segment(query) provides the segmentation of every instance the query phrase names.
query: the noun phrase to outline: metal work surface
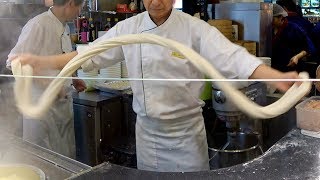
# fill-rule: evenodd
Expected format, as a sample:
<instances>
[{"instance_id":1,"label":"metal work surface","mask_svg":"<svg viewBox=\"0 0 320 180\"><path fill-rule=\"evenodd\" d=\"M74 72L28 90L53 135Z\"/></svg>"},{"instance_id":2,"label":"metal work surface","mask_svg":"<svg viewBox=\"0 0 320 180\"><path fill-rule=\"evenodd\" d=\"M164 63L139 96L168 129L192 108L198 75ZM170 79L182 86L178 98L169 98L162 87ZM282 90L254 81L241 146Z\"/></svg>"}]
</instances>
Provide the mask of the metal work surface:
<instances>
[{"instance_id":1,"label":"metal work surface","mask_svg":"<svg viewBox=\"0 0 320 180\"><path fill-rule=\"evenodd\" d=\"M34 166L40 169L44 172L47 179L54 180L56 179L59 180L67 178L82 171L90 169L91 167L83 164L71 159L40 147L27 142L23 140L13 136L1 133L0 138L0 164L25 164Z\"/></svg>"},{"instance_id":2,"label":"metal work surface","mask_svg":"<svg viewBox=\"0 0 320 180\"><path fill-rule=\"evenodd\" d=\"M301 134L299 129L293 129L284 137L274 145L266 152L261 156L253 160L246 163L227 168L209 171L189 173L188 172L180 173L161 173L144 171L122 167L108 163L105 163L95 167L91 170L85 171L79 174L73 176L69 179L83 180L96 179L146 179L150 180L155 179L173 179L177 180L182 179L244 179L273 179L318 179L320 176L320 159L319 155L320 149L320 139L309 137Z\"/></svg>"}]
</instances>

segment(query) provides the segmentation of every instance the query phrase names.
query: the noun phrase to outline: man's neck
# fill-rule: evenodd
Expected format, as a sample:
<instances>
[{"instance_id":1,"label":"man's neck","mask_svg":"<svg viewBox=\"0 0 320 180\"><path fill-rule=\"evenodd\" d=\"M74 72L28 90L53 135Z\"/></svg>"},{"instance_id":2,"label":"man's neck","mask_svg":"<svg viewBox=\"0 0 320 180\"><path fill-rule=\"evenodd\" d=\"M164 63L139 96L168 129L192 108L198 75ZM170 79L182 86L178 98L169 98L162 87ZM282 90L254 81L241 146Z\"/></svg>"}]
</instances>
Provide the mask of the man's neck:
<instances>
[{"instance_id":1,"label":"man's neck","mask_svg":"<svg viewBox=\"0 0 320 180\"><path fill-rule=\"evenodd\" d=\"M52 6L51 9L52 12L62 24L65 24L66 22L66 20L63 15L64 14L63 7Z\"/></svg>"},{"instance_id":2,"label":"man's neck","mask_svg":"<svg viewBox=\"0 0 320 180\"><path fill-rule=\"evenodd\" d=\"M158 19L151 16L150 15L149 13L149 15L152 20L157 26L159 26L163 24L169 17L172 11L171 11L163 17L159 18Z\"/></svg>"}]
</instances>

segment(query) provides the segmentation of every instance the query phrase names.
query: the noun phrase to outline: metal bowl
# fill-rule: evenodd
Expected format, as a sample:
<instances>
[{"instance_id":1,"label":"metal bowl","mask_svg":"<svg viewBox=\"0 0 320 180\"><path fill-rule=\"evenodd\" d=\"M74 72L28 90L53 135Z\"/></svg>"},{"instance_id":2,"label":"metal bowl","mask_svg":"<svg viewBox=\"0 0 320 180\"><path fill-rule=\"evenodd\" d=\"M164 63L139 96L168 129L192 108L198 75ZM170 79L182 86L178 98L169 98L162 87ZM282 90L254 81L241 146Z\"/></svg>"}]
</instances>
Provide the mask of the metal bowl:
<instances>
[{"instance_id":1,"label":"metal bowl","mask_svg":"<svg viewBox=\"0 0 320 180\"><path fill-rule=\"evenodd\" d=\"M28 180L45 180L45 176L44 172L40 169L34 166L29 165L25 164L0 164L0 179L5 179L10 178Z\"/></svg>"},{"instance_id":2,"label":"metal bowl","mask_svg":"<svg viewBox=\"0 0 320 180\"><path fill-rule=\"evenodd\" d=\"M263 153L262 149L260 146L259 140L256 134L248 134L241 132L239 132L229 136L227 141L224 145L215 147L209 147L210 165L212 169L222 168L225 167L229 167L237 164L244 163L257 157Z\"/></svg>"}]
</instances>

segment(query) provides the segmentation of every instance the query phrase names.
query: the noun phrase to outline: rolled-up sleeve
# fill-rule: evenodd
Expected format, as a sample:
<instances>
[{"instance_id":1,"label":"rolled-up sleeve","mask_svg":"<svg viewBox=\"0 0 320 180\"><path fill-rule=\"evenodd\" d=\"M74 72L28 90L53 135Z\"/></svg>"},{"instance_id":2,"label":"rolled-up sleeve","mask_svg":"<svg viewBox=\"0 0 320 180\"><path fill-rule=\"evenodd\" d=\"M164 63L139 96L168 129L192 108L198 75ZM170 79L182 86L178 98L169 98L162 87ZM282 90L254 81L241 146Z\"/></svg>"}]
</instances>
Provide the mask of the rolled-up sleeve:
<instances>
[{"instance_id":1,"label":"rolled-up sleeve","mask_svg":"<svg viewBox=\"0 0 320 180\"><path fill-rule=\"evenodd\" d=\"M210 61L213 66L225 77L231 79L248 79L252 74L258 66L262 64L262 61L256 57L250 54L246 49L231 42L225 37L215 28L209 25L203 25L203 31L208 33L201 33L204 35L201 35L200 54Z\"/></svg>"}]
</instances>

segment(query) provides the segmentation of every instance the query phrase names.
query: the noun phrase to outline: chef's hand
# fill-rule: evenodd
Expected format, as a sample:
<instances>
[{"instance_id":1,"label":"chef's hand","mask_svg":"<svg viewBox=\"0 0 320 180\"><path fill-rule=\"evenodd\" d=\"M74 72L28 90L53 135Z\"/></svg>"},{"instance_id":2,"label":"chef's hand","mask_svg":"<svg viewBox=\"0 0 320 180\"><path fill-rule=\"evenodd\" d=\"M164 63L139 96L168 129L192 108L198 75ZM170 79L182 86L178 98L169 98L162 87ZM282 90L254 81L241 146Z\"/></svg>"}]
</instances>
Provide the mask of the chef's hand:
<instances>
[{"instance_id":1,"label":"chef's hand","mask_svg":"<svg viewBox=\"0 0 320 180\"><path fill-rule=\"evenodd\" d=\"M81 92L85 90L87 88L85 82L83 80L79 79L72 79L73 87L78 91L76 92Z\"/></svg>"},{"instance_id":2,"label":"chef's hand","mask_svg":"<svg viewBox=\"0 0 320 180\"><path fill-rule=\"evenodd\" d=\"M320 64L317 68L316 73L316 79L320 79ZM320 82L319 81L315 81L317 82L314 82L315 86L318 91L320 91Z\"/></svg>"},{"instance_id":3,"label":"chef's hand","mask_svg":"<svg viewBox=\"0 0 320 180\"><path fill-rule=\"evenodd\" d=\"M280 91L282 92L286 92L295 82L295 81L276 81L268 83L275 88L276 88ZM300 79L300 77L299 77L297 72L293 71L292 72L288 72L282 73L281 74L278 78L279 79ZM296 81L297 83L299 85L303 82Z\"/></svg>"},{"instance_id":4,"label":"chef's hand","mask_svg":"<svg viewBox=\"0 0 320 180\"><path fill-rule=\"evenodd\" d=\"M299 60L299 58L297 55L292 57L287 65L289 67L293 67L297 65Z\"/></svg>"},{"instance_id":5,"label":"chef's hand","mask_svg":"<svg viewBox=\"0 0 320 180\"><path fill-rule=\"evenodd\" d=\"M14 55L8 58L10 59L7 60L11 61L9 63L11 67L11 62L18 60L20 61L21 65L30 65L33 69L33 75L44 75L44 73L48 70L48 66L45 60L43 60L43 56L39 56L28 54L23 54L19 55Z\"/></svg>"}]
</instances>

